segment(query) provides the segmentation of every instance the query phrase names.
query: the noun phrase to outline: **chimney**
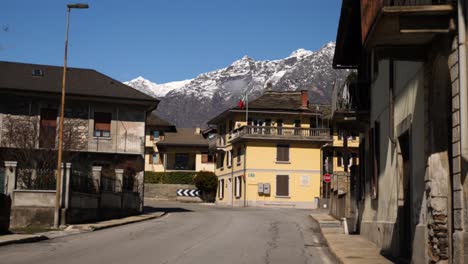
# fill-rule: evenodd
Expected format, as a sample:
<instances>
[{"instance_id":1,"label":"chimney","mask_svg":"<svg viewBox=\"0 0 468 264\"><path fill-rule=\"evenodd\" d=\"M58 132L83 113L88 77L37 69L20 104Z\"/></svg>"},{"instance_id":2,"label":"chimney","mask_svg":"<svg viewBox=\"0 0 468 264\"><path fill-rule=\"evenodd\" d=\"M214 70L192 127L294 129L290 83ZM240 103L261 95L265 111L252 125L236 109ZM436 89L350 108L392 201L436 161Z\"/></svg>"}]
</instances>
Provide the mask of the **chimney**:
<instances>
[{"instance_id":1,"label":"chimney","mask_svg":"<svg viewBox=\"0 0 468 264\"><path fill-rule=\"evenodd\" d=\"M195 129L195 134L200 134L201 133L201 129L200 126L197 126Z\"/></svg>"},{"instance_id":2,"label":"chimney","mask_svg":"<svg viewBox=\"0 0 468 264\"><path fill-rule=\"evenodd\" d=\"M301 109L307 109L309 107L308 94L308 90L301 90Z\"/></svg>"}]
</instances>

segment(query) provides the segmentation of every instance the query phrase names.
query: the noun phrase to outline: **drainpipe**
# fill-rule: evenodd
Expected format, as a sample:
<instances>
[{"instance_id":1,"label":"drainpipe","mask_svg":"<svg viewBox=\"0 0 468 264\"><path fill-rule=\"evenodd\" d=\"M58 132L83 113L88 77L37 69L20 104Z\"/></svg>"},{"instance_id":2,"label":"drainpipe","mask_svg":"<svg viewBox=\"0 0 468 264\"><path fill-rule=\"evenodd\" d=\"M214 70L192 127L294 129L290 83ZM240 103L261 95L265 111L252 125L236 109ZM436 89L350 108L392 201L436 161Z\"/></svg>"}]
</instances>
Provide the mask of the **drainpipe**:
<instances>
[{"instance_id":1,"label":"drainpipe","mask_svg":"<svg viewBox=\"0 0 468 264\"><path fill-rule=\"evenodd\" d=\"M246 164L247 144L248 143L245 143L244 148L244 207L247 207L246 199L247 193L247 176L246 171L247 173L246 167L247 169Z\"/></svg>"},{"instance_id":2,"label":"drainpipe","mask_svg":"<svg viewBox=\"0 0 468 264\"><path fill-rule=\"evenodd\" d=\"M461 153L463 161L468 161L468 102L467 79L467 65L466 42L466 29L464 13L464 7L465 1L460 0L458 3L458 40L459 62L459 84L460 106L460 117L461 139Z\"/></svg>"}]
</instances>

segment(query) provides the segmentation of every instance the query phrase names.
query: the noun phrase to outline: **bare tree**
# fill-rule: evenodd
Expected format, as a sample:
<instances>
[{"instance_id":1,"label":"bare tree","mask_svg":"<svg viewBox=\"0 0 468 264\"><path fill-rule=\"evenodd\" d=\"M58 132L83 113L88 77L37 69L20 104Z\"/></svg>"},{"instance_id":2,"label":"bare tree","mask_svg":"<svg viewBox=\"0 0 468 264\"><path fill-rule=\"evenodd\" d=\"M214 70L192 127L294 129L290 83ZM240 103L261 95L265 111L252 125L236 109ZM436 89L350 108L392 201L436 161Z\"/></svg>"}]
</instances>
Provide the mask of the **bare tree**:
<instances>
[{"instance_id":1,"label":"bare tree","mask_svg":"<svg viewBox=\"0 0 468 264\"><path fill-rule=\"evenodd\" d=\"M58 134L57 129L54 123L47 123L47 121L41 121L38 116L14 115L4 115L3 122L0 146L3 160L13 160L18 162L18 178L24 188L52 188L55 184L55 171L57 164L57 150ZM83 120L79 119L66 119L64 123L63 152L63 158L64 162L71 161L74 156L77 155L77 151L87 148L87 137L82 133L87 132L87 127L83 128Z\"/></svg>"}]
</instances>

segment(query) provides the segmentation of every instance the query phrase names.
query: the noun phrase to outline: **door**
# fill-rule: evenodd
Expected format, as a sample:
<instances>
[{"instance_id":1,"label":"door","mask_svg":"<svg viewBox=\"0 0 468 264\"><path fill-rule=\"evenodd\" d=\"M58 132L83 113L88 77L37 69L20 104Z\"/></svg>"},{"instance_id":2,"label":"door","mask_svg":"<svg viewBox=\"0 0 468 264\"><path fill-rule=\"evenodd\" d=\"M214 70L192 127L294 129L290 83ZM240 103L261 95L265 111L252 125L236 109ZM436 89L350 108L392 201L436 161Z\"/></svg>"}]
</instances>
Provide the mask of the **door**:
<instances>
[{"instance_id":1,"label":"door","mask_svg":"<svg viewBox=\"0 0 468 264\"><path fill-rule=\"evenodd\" d=\"M399 204L398 212L400 231L399 235L400 237L400 256L404 259L410 260L412 255L413 230L412 224L411 191L411 182L410 178L411 174L411 161L410 157L411 153L411 145L409 132L406 132L399 137L400 152L399 154L398 161L402 164L398 166L400 167Z\"/></svg>"}]
</instances>

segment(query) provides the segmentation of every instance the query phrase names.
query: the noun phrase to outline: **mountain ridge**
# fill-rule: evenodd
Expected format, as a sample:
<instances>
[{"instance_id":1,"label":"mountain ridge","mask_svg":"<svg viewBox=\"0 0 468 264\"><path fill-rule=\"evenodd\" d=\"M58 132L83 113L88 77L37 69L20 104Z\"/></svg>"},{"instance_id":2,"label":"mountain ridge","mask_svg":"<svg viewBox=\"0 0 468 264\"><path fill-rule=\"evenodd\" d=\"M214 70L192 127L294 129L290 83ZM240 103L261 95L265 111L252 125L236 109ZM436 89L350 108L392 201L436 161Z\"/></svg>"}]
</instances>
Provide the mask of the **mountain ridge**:
<instances>
[{"instance_id":1,"label":"mountain ridge","mask_svg":"<svg viewBox=\"0 0 468 264\"><path fill-rule=\"evenodd\" d=\"M211 118L231 107L235 106L240 97L247 91L251 94L251 99L255 99L263 93L266 83L272 83L272 90L284 91L309 90L309 102L325 104L330 103L333 83L343 79L348 71L344 70L333 70L332 65L335 43L329 42L316 51L301 49L294 50L288 57L282 59L257 61L250 57L245 55L224 68L200 74L192 79L161 84L157 84L140 77L124 83L142 92L161 99L157 112L163 117L181 127L198 126L203 125Z\"/></svg>"}]
</instances>

